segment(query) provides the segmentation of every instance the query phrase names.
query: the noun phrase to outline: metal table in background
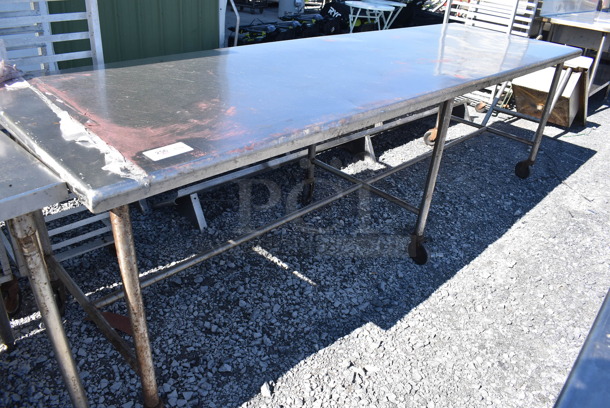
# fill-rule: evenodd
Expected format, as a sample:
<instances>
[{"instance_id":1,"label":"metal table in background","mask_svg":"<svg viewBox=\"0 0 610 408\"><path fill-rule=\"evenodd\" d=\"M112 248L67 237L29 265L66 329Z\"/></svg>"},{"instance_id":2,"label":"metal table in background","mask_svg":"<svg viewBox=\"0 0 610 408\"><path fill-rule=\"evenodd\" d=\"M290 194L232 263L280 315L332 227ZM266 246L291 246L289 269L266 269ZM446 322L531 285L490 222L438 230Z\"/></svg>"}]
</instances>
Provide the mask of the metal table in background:
<instances>
[{"instance_id":1,"label":"metal table in background","mask_svg":"<svg viewBox=\"0 0 610 408\"><path fill-rule=\"evenodd\" d=\"M145 407L160 405L148 336L142 288L248 241L358 190L367 189L418 215L407 253L419 264L428 259L423 245L424 231L443 151L454 98L552 65L557 68L548 98L552 98L559 79L563 62L580 54L579 49L520 38L513 38L472 27L451 24L313 38L215 50L178 56L164 61L38 78L26 83L16 83L0 90L0 122L14 137L63 180L89 210L95 213L109 210L124 289L92 303L100 307L124 296L131 321ZM306 148L310 165L306 183L313 188L314 168L324 169L351 182L351 187L330 197L322 198L254 231L139 280L128 204L166 191L225 174ZM436 143L430 155L430 164L419 206L409 204L373 186L373 182L414 164L415 159L368 180L358 180L316 159L316 146L383 123L399 123L404 116L432 106L439 106L440 119ZM532 140L521 140L530 146L530 153L516 168L528 170L535 160L549 112L547 108ZM333 72L342 67L344 71L324 81L315 72ZM73 295L76 291L70 277L62 272L60 277ZM468 137L492 129L485 125ZM316 71L310 69L311 60L316 62Z\"/></svg>"},{"instance_id":2,"label":"metal table in background","mask_svg":"<svg viewBox=\"0 0 610 408\"><path fill-rule=\"evenodd\" d=\"M378 4L388 6L393 8L394 10L388 13L385 19L385 23L383 29L389 29L403 9L407 6L408 1L406 2L386 0L363 0L366 2L374 4Z\"/></svg>"},{"instance_id":3,"label":"metal table in background","mask_svg":"<svg viewBox=\"0 0 610 408\"><path fill-rule=\"evenodd\" d=\"M344 3L350 8L349 19L349 32L352 33L360 19L366 19L368 22L376 25L378 30L384 29L388 29L388 20L395 11L395 7L379 3L370 3L363 1L355 1L349 0ZM388 16L387 16L383 13L388 13Z\"/></svg>"},{"instance_id":4,"label":"metal table in background","mask_svg":"<svg viewBox=\"0 0 610 408\"><path fill-rule=\"evenodd\" d=\"M600 65L602 54L608 47L608 43L607 39L610 32L610 13L599 11L581 11L577 12L552 14L543 14L540 16L551 24L551 29L549 35L549 41L590 49L595 51L593 63L589 77L588 95L590 96L598 92L610 84L610 75L606 74L603 78L600 78Z\"/></svg>"}]
</instances>

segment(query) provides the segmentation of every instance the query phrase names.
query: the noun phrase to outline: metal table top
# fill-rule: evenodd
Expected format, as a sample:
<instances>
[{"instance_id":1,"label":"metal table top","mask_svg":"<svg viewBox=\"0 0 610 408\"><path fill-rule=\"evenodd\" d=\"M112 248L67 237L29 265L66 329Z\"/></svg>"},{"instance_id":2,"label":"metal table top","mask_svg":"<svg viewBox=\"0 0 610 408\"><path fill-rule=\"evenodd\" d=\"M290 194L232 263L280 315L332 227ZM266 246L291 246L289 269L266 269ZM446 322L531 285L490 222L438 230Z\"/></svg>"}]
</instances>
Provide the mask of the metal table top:
<instances>
[{"instance_id":1,"label":"metal table top","mask_svg":"<svg viewBox=\"0 0 610 408\"><path fill-rule=\"evenodd\" d=\"M7 220L68 199L68 192L66 184L53 174L41 163L6 135L0 132L0 220Z\"/></svg>"},{"instance_id":2,"label":"metal table top","mask_svg":"<svg viewBox=\"0 0 610 408\"><path fill-rule=\"evenodd\" d=\"M559 14L543 15L541 17L548 19L551 24L567 26L602 32L610 32L610 13L606 12L592 11L587 11L585 12L579 12Z\"/></svg>"},{"instance_id":3,"label":"metal table top","mask_svg":"<svg viewBox=\"0 0 610 408\"><path fill-rule=\"evenodd\" d=\"M126 66L108 66L100 70L43 77L11 85L0 90L0 123L64 180L92 212L99 212L309 146L439 102L555 64L581 54L579 49L514 37L456 24L451 24L311 38L208 51Z\"/></svg>"}]
</instances>

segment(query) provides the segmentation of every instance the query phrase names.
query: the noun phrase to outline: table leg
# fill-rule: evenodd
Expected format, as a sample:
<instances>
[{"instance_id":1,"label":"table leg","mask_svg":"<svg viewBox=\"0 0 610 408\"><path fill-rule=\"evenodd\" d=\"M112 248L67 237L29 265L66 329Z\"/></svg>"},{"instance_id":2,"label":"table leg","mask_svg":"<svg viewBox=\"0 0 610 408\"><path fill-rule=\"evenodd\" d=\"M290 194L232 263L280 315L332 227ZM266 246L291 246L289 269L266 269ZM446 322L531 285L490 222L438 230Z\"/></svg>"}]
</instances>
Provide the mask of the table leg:
<instances>
[{"instance_id":1,"label":"table leg","mask_svg":"<svg viewBox=\"0 0 610 408\"><path fill-rule=\"evenodd\" d=\"M605 48L607 39L608 33L604 32L602 35L599 46L594 59L593 65L591 69L588 88L589 97L593 88L594 82L598 69L601 57Z\"/></svg>"},{"instance_id":2,"label":"table leg","mask_svg":"<svg viewBox=\"0 0 610 408\"><path fill-rule=\"evenodd\" d=\"M383 11L381 11L374 14L375 21L377 22L378 30L378 31L382 29L381 26L382 21L381 21L383 18L384 26L385 28L385 15Z\"/></svg>"},{"instance_id":3,"label":"table leg","mask_svg":"<svg viewBox=\"0 0 610 408\"><path fill-rule=\"evenodd\" d=\"M159 398L149 339L144 306L141 291L132 230L129 212L129 206L122 206L110 211L110 217L115 243L116 250L124 288L125 297L132 328L140 377L143 391L144 406L148 408L162 407L163 404Z\"/></svg>"},{"instance_id":4,"label":"table leg","mask_svg":"<svg viewBox=\"0 0 610 408\"><path fill-rule=\"evenodd\" d=\"M306 178L304 181L302 200L303 204L306 205L310 204L312 202L315 186L315 166L313 162L316 156L316 145L308 147L308 154L306 174Z\"/></svg>"},{"instance_id":5,"label":"table leg","mask_svg":"<svg viewBox=\"0 0 610 408\"><path fill-rule=\"evenodd\" d=\"M27 273L33 293L55 353L58 363L74 407L87 407L88 404L82 383L65 333L63 329L60 315L51 286L49 277L36 232L34 214L30 213L10 220L17 242L23 253L27 267Z\"/></svg>"},{"instance_id":6,"label":"table leg","mask_svg":"<svg viewBox=\"0 0 610 408\"><path fill-rule=\"evenodd\" d=\"M350 13L349 17L350 21L350 33L353 33L353 30L359 18L361 10L360 8L357 8L356 14L354 16L353 12L353 8L354 7L350 6Z\"/></svg>"},{"instance_id":7,"label":"table leg","mask_svg":"<svg viewBox=\"0 0 610 408\"><path fill-rule=\"evenodd\" d=\"M424 237L424 231L439 170L445 143L446 136L450 121L452 112L453 100L442 102L439 108L437 134L434 145L433 152L421 203L415 230L411 237L411 241L408 249L410 257L418 264L422 265L426 263L428 258L427 253L423 245Z\"/></svg>"},{"instance_id":8,"label":"table leg","mask_svg":"<svg viewBox=\"0 0 610 408\"><path fill-rule=\"evenodd\" d=\"M515 167L515 174L519 177L524 179L528 177L530 173L530 168L535 162L536 158L542 139L547 122L553 108L556 91L562 75L563 67L563 63L556 65L556 67L554 75L538 125L534 138L532 146L530 150L528 159L519 162Z\"/></svg>"},{"instance_id":9,"label":"table leg","mask_svg":"<svg viewBox=\"0 0 610 408\"><path fill-rule=\"evenodd\" d=\"M387 24L387 29L390 29L392 25L396 19L399 13L400 14L401 13L404 6L403 7L399 6L400 7L396 8L394 12L390 14L390 15L388 18L389 20ZM390 17L391 15L391 19Z\"/></svg>"}]
</instances>

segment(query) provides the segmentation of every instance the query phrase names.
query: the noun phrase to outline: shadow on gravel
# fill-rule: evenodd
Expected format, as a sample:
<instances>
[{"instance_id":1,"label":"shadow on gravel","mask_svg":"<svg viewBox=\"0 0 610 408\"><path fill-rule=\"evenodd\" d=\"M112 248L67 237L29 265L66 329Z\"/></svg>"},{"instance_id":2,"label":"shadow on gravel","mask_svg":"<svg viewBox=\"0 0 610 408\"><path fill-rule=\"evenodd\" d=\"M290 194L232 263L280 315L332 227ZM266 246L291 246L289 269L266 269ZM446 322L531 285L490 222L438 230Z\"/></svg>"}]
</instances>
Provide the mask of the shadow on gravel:
<instances>
[{"instance_id":1,"label":"shadow on gravel","mask_svg":"<svg viewBox=\"0 0 610 408\"><path fill-rule=\"evenodd\" d=\"M309 358L358 329L371 323L387 331L508 231L554 189L582 166L595 152L561 140L546 138L530 177L524 181L514 175L514 165L527 157L527 146L495 136L484 134L445 152L426 231L429 263L417 267L405 252L416 216L368 194L356 194L149 288L144 291L158 380L163 398L175 407L182 398L188 406L234 407L248 402L260 392L262 385L308 363ZM145 215L132 211L141 270L188 255L197 247L207 248L283 214L292 204L304 171L296 164L200 194L211 229L201 235L171 209L161 209ZM91 374L83 382L94 400L121 405L133 374L119 374L114 364L99 362L96 344L86 340L98 336L91 324L66 324L73 348L78 351L79 369ZM393 157L404 155L411 149L427 149L418 138L435 122L429 117L373 139L380 162L390 163ZM424 161L376 185L418 205L429 161ZM82 262L99 275L97 266L108 260L100 251L71 266L73 275L87 289L89 277ZM315 197L322 198L344 184L320 172ZM349 166L350 156L340 149L322 154L324 161ZM118 386L101 387L93 378L123 379ZM70 306L68 323L83 319ZM109 309L124 313L121 301ZM109 268L108 276L119 276ZM28 347L25 339L19 347Z\"/></svg>"},{"instance_id":2,"label":"shadow on gravel","mask_svg":"<svg viewBox=\"0 0 610 408\"><path fill-rule=\"evenodd\" d=\"M562 132L552 137L558 139L564 136L571 134L575 136L586 136L593 130L598 128L603 125L593 120L592 116L600 114L609 109L610 109L610 105L606 97L605 92L598 92L590 97L588 101L588 115L586 125L574 122L570 128L563 128Z\"/></svg>"}]
</instances>

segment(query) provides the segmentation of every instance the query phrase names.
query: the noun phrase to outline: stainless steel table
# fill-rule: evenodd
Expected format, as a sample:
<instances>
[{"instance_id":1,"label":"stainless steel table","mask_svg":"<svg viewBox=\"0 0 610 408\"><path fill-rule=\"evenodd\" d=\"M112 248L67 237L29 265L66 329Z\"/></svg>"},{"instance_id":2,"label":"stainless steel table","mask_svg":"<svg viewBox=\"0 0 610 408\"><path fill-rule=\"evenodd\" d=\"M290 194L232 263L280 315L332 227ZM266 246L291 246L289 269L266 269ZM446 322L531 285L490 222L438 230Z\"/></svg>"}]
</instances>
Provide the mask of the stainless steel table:
<instances>
[{"instance_id":1,"label":"stainless steel table","mask_svg":"<svg viewBox=\"0 0 610 408\"><path fill-rule=\"evenodd\" d=\"M551 30L549 34L549 40L555 42L596 50L589 78L589 96L596 93L608 85L609 81L605 78L600 80L597 77L602 54L608 47L607 38L610 31L610 13L597 11L582 11L576 12L542 15L543 19L547 20L551 25Z\"/></svg>"},{"instance_id":2,"label":"stainless steel table","mask_svg":"<svg viewBox=\"0 0 610 408\"><path fill-rule=\"evenodd\" d=\"M427 260L423 242L424 231L443 151L454 97L550 66L556 66L550 99L560 78L562 62L581 54L578 49L499 34L480 29L451 24L313 38L240 47L183 55L160 62L107 67L101 70L37 78L27 83L17 83L0 91L0 123L61 178L92 212L110 211L127 306L130 315L145 406L150 407L160 404L152 361L141 288L212 257L360 189L370 190L418 215L408 254L419 264ZM354 183L338 195L314 202L259 229L139 281L129 214L129 204L162 192L233 171L302 149L309 149L310 170L308 180L312 184L314 167L329 171ZM421 202L417 208L372 186L373 182L411 164L406 163L368 181L357 180L316 159L316 145L434 105L439 105L440 123ZM531 147L528 158L516 166L523 177L536 158L548 114L548 108L533 139L527 142ZM124 295L119 293L94 303L99 307ZM340 73L326 79L317 72Z\"/></svg>"},{"instance_id":3,"label":"stainless steel table","mask_svg":"<svg viewBox=\"0 0 610 408\"><path fill-rule=\"evenodd\" d=\"M87 399L62 324L60 315L52 288L44 255L37 232L38 220L42 219L41 208L66 200L68 196L67 185L35 158L20 147L5 134L0 132L0 220L5 220L13 232L25 258L29 281L64 379L74 406L81 407L87 406ZM4 307L4 303L0 299L0 334L9 348L14 344L10 325Z\"/></svg>"}]
</instances>

